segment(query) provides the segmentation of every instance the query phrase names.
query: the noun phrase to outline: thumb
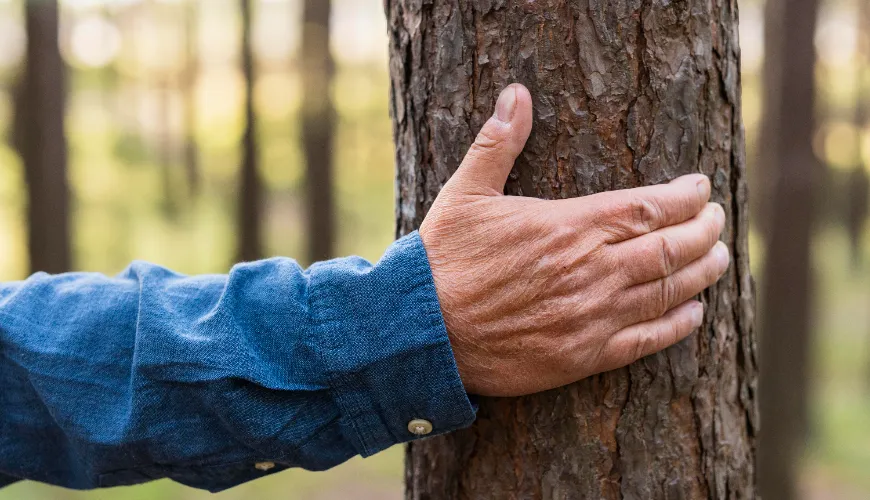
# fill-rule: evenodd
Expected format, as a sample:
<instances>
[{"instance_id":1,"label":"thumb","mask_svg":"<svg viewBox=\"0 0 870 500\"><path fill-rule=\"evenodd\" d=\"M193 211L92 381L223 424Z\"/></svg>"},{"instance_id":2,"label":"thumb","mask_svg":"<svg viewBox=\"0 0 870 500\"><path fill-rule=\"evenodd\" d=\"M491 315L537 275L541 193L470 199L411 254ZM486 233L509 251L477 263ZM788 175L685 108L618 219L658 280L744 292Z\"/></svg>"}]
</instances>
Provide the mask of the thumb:
<instances>
[{"instance_id":1,"label":"thumb","mask_svg":"<svg viewBox=\"0 0 870 500\"><path fill-rule=\"evenodd\" d=\"M533 116L531 96L527 88L520 84L515 83L505 88L501 93L496 104L495 112L482 128L457 171L450 182L453 188L467 194L502 194L505 183L517 157L522 150L531 132Z\"/></svg>"}]
</instances>

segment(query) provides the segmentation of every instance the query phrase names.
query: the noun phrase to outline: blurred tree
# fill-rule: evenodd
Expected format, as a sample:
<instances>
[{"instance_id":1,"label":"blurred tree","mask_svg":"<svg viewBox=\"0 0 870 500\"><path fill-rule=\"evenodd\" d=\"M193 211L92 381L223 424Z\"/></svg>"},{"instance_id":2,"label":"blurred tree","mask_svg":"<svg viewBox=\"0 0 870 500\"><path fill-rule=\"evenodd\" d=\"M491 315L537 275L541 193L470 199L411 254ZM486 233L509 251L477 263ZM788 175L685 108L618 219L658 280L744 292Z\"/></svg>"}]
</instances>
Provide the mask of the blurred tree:
<instances>
[{"instance_id":1,"label":"blurred tree","mask_svg":"<svg viewBox=\"0 0 870 500\"><path fill-rule=\"evenodd\" d=\"M184 162L189 192L194 195L199 192L200 184L199 151L196 134L197 122L197 96L196 92L200 67L198 43L199 0L189 0L185 6L185 46L184 50L186 55L185 66L182 77L182 84L184 105L183 122L184 144Z\"/></svg>"},{"instance_id":2,"label":"blurred tree","mask_svg":"<svg viewBox=\"0 0 870 500\"><path fill-rule=\"evenodd\" d=\"M334 256L335 222L332 176L333 162L333 140L335 125L335 113L331 93L334 64L331 54L329 24L331 8L331 0L305 0L303 11L302 60L303 93L302 116L302 138L306 164L306 190L307 206L308 258L310 262L327 259Z\"/></svg>"},{"instance_id":3,"label":"blurred tree","mask_svg":"<svg viewBox=\"0 0 870 500\"><path fill-rule=\"evenodd\" d=\"M120 83L120 73L118 67L118 57L115 57L100 70L101 76L101 91L103 100L103 104L112 120L118 120L118 100L117 96ZM113 13L114 9L108 5L103 5L100 9L101 17L108 22L113 18ZM112 44L111 40L112 32L107 29L102 33L103 43ZM115 25L122 16L119 16L111 22Z\"/></svg>"},{"instance_id":4,"label":"blurred tree","mask_svg":"<svg viewBox=\"0 0 870 500\"><path fill-rule=\"evenodd\" d=\"M815 126L815 83L814 76L816 56L814 40L819 4L819 0L769 0L766 5L765 64L765 129L762 133L766 157L763 167L772 171L772 183L764 194L768 199L767 250L764 264L762 302L760 405L764 431L760 436L759 461L759 486L763 498L795 499L796 469L807 427L808 364L811 326L812 286L810 245L815 213L815 186L823 182L822 169L812 149Z\"/></svg>"},{"instance_id":5,"label":"blurred tree","mask_svg":"<svg viewBox=\"0 0 870 500\"><path fill-rule=\"evenodd\" d=\"M252 42L252 0L240 0L242 23L242 36L241 61L245 84L245 127L242 140L242 161L241 168L238 225L239 244L238 257L240 261L253 261L262 257L262 183L259 176L259 158L256 140L257 123L256 118L254 93L255 83L255 63Z\"/></svg>"},{"instance_id":6,"label":"blurred tree","mask_svg":"<svg viewBox=\"0 0 870 500\"><path fill-rule=\"evenodd\" d=\"M779 171L769 166L775 163L775 148L770 146L777 141L779 94L780 62L783 56L784 46L780 41L783 35L783 21L779 13L783 0L764 0L764 65L761 72L762 82L762 104L763 110L761 114L758 133L758 145L755 149L755 167L751 173L753 192L751 203L752 220L761 231L762 236L766 236L770 221L772 191Z\"/></svg>"},{"instance_id":7,"label":"blurred tree","mask_svg":"<svg viewBox=\"0 0 870 500\"><path fill-rule=\"evenodd\" d=\"M172 116L173 112L172 99L173 85L171 80L168 76L161 79L157 89L159 97L158 116L157 146L158 160L161 169L162 191L163 195L162 202L163 213L170 219L176 218L179 214L179 199L175 179L176 160L175 156L174 135L172 129Z\"/></svg>"},{"instance_id":8,"label":"blurred tree","mask_svg":"<svg viewBox=\"0 0 870 500\"><path fill-rule=\"evenodd\" d=\"M64 63L60 55L58 35L58 4L56 0L24 1L25 22L27 37L26 57L23 74L16 87L14 135L13 142L20 154L24 164L29 200L28 204L29 250L30 268L32 272L41 271L56 273L68 271L71 267L70 220L70 196L67 175L67 145L65 133L65 107L66 95Z\"/></svg>"},{"instance_id":9,"label":"blurred tree","mask_svg":"<svg viewBox=\"0 0 870 500\"><path fill-rule=\"evenodd\" d=\"M858 1L858 16L859 22L858 37L858 62L856 66L856 93L854 119L854 124L857 135L857 145L849 180L849 208L846 220L851 246L851 260L853 269L857 269L861 263L863 248L865 223L868 215L868 203L870 196L870 181L864 161L864 155L870 151L863 151L861 133L868 125L868 107L870 107L870 89L868 89L868 71L870 71L870 1Z\"/></svg>"},{"instance_id":10,"label":"blurred tree","mask_svg":"<svg viewBox=\"0 0 870 500\"><path fill-rule=\"evenodd\" d=\"M174 108L173 103L173 93L175 85L172 73L168 68L155 72L154 90L157 96L156 119L156 125L154 137L156 153L156 161L160 169L162 188L161 210L168 219L175 219L180 213L179 199L176 182L176 139L172 125ZM176 21L177 5L171 5L155 0L150 0L142 7L150 10L147 17L165 25L177 33L179 23L170 21Z\"/></svg>"},{"instance_id":11,"label":"blurred tree","mask_svg":"<svg viewBox=\"0 0 870 500\"><path fill-rule=\"evenodd\" d=\"M570 386L522 398L481 399L477 421L470 429L409 444L406 456L407 499L444 498L755 498L756 372L753 329L753 294L748 262L748 225L744 143L742 131L737 6L734 0L714 0L698 3L641 1L629 4L599 0L587 3L558 0L479 2L388 0L393 118L398 170L398 235L407 234L419 226L440 189L460 163L477 130L491 114L497 93L514 80L528 85L535 102L535 129L506 186L506 193L553 199L663 182L682 174L701 171L713 178L713 199L723 204L729 220L724 235L735 261L721 282L704 293L706 320L699 333L681 344L621 370L594 376Z\"/></svg>"},{"instance_id":12,"label":"blurred tree","mask_svg":"<svg viewBox=\"0 0 870 500\"><path fill-rule=\"evenodd\" d=\"M152 151L145 139L146 134L140 117L141 103L144 97L145 86L139 80L145 71L141 60L142 46L140 28L145 11L150 5L142 3L134 3L114 6L114 18L122 37L122 48L115 63L117 70L117 83L115 99L115 111L121 126L112 153L122 162L133 164L151 162L154 156ZM123 91L129 88L129 92Z\"/></svg>"},{"instance_id":13,"label":"blurred tree","mask_svg":"<svg viewBox=\"0 0 870 500\"><path fill-rule=\"evenodd\" d=\"M863 163L859 163L849 172L848 187L848 215L846 220L850 243L852 271L859 271L862 264L865 224L868 214L868 202L870 202L870 181Z\"/></svg>"}]
</instances>

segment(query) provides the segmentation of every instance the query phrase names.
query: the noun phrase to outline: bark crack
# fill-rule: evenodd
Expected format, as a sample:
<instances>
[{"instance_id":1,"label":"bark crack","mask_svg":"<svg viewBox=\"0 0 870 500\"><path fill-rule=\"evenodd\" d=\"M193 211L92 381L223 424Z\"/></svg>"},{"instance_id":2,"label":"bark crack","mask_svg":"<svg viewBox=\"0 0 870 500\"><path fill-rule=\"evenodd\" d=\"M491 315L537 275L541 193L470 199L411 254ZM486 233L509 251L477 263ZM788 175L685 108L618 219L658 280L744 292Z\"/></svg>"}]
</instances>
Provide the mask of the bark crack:
<instances>
[{"instance_id":1,"label":"bark crack","mask_svg":"<svg viewBox=\"0 0 870 500\"><path fill-rule=\"evenodd\" d=\"M630 137L633 127L636 134L644 133L627 121L633 118L637 119L637 106L640 98L646 96L646 90L650 85L650 73L647 67L645 57L648 48L644 23L646 13L643 4L639 7L634 56L639 70L636 79L635 94L628 105L625 125L626 133L626 143L632 152L632 169L635 174L638 185L646 185L647 181L644 174L639 168L641 160L648 154L651 143L651 137L642 137L645 148L635 142L641 137Z\"/></svg>"}]
</instances>

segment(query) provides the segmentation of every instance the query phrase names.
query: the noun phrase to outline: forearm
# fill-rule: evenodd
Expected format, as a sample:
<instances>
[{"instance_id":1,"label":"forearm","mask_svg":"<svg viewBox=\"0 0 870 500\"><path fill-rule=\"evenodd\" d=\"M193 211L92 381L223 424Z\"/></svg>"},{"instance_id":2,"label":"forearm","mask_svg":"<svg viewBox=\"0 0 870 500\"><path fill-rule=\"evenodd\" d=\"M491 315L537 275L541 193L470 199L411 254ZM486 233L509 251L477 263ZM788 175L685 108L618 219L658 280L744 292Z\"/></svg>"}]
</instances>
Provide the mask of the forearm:
<instances>
[{"instance_id":1,"label":"forearm","mask_svg":"<svg viewBox=\"0 0 870 500\"><path fill-rule=\"evenodd\" d=\"M228 276L183 277L155 266L137 262L116 279L91 274L37 275L24 282L4 285L0 294L0 380L11 389L0 395L0 473L78 488L131 484L161 477L216 491L290 466L326 469L358 453L367 455L413 437L406 428L410 418L431 418L438 433L468 424L474 416L458 378L422 246L416 236L397 243L375 267L358 258L330 261L303 272L291 259L277 259L236 266Z\"/></svg>"}]
</instances>

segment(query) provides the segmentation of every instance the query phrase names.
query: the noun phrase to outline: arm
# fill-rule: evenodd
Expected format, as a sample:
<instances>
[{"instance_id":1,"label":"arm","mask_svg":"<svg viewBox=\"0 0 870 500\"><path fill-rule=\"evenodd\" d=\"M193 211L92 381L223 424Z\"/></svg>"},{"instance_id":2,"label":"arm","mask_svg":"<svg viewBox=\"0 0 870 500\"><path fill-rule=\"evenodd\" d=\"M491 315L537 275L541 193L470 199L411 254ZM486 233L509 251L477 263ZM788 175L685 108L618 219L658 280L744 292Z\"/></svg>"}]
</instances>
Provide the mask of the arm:
<instances>
[{"instance_id":1,"label":"arm","mask_svg":"<svg viewBox=\"0 0 870 500\"><path fill-rule=\"evenodd\" d=\"M0 477L25 478L79 489L130 484L167 477L192 486L216 491L292 466L323 470L358 454L366 456L416 436L407 430L410 419L431 420L436 434L468 425L475 416L456 370L425 252L416 232L394 244L376 266L357 258L328 261L304 271L292 260L279 258L235 266L229 275L186 277L147 263L135 263L115 279L96 274L35 275L25 281L0 285L0 450Z\"/></svg>"},{"instance_id":2,"label":"arm","mask_svg":"<svg viewBox=\"0 0 870 500\"><path fill-rule=\"evenodd\" d=\"M730 262L726 245L717 242L726 221L722 206L709 202L712 187L704 175L686 175L667 184L552 201L502 195L504 183L532 128L532 99L524 86L512 85L501 94L496 111L434 203L419 232L398 241L374 267L359 259L334 260L303 271L291 260L277 259L237 266L228 276L186 278L147 264L136 264L115 280L96 275L34 276L26 282L0 286L0 382L10 389L0 393L0 487L9 475L81 488L137 483L162 476L215 491L292 465L323 470L358 453L368 455L413 437L411 419L425 418L439 434L470 424L475 414L464 391L487 396L516 396L558 387L603 371L618 368L684 339L702 322L703 306L694 297L721 277Z\"/></svg>"}]
</instances>

